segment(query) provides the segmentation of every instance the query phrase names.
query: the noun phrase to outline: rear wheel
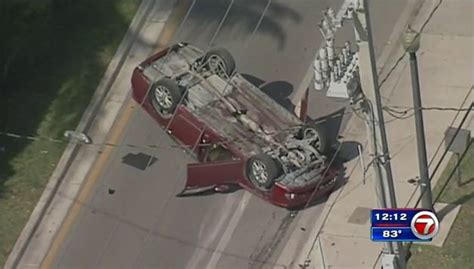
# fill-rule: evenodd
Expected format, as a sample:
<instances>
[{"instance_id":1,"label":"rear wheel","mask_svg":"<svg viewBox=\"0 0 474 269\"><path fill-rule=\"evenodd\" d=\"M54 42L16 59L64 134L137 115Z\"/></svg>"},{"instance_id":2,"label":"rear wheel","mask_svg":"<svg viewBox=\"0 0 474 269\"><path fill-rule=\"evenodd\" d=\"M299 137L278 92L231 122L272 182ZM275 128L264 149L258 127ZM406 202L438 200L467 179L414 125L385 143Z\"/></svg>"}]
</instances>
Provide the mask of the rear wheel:
<instances>
[{"instance_id":1,"label":"rear wheel","mask_svg":"<svg viewBox=\"0 0 474 269\"><path fill-rule=\"evenodd\" d=\"M173 113L179 103L181 99L182 95L181 91L175 81L170 79L164 78L154 84L151 89L151 95L150 93L152 103L155 109L159 112L164 114Z\"/></svg>"},{"instance_id":2,"label":"rear wheel","mask_svg":"<svg viewBox=\"0 0 474 269\"><path fill-rule=\"evenodd\" d=\"M223 48L218 48L209 51L206 55L204 60L207 62L207 66L211 72L225 79L232 75L234 71L236 66L235 61L230 52Z\"/></svg>"},{"instance_id":3,"label":"rear wheel","mask_svg":"<svg viewBox=\"0 0 474 269\"><path fill-rule=\"evenodd\" d=\"M255 187L262 190L267 190L272 187L276 179L282 174L282 170L281 166L277 161L266 154L259 154L250 158L247 162L246 169L246 173L248 178Z\"/></svg>"}]
</instances>

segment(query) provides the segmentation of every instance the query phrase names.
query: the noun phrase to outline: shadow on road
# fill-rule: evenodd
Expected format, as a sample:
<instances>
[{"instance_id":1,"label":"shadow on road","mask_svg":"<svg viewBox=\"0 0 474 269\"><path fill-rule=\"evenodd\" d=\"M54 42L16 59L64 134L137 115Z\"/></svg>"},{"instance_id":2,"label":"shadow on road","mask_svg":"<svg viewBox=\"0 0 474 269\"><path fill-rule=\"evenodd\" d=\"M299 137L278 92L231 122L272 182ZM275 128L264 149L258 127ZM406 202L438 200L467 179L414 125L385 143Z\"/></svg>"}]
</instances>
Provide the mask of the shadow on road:
<instances>
[{"instance_id":1,"label":"shadow on road","mask_svg":"<svg viewBox=\"0 0 474 269\"><path fill-rule=\"evenodd\" d=\"M290 113L294 114L294 110L295 106L292 103L289 97L290 97L294 90L294 88L292 84L286 81L280 81L266 82L252 75L246 74L242 74L242 76L257 87L261 89L261 91L268 95L272 99L283 107L287 109Z\"/></svg>"},{"instance_id":2,"label":"shadow on road","mask_svg":"<svg viewBox=\"0 0 474 269\"><path fill-rule=\"evenodd\" d=\"M330 138L330 143L334 148L339 144L338 139L342 128L342 124L344 119L344 115L346 115L346 108L344 107L332 113L322 117L315 119L308 118L307 122L310 124L317 124L323 127L327 132L328 137Z\"/></svg>"},{"instance_id":3,"label":"shadow on road","mask_svg":"<svg viewBox=\"0 0 474 269\"><path fill-rule=\"evenodd\" d=\"M152 165L158 160L156 157L140 152L135 154L133 153L129 153L122 157L122 162L135 168L143 171L145 170Z\"/></svg>"},{"instance_id":4,"label":"shadow on road","mask_svg":"<svg viewBox=\"0 0 474 269\"><path fill-rule=\"evenodd\" d=\"M298 24L302 19L300 14L283 3L267 0L241 0L237 1L225 0L198 0L192 7L192 0L187 0L189 3L187 12L190 12L188 17L184 24L186 28L176 34L186 40L192 35L199 33L206 37L207 45L213 46L215 41L219 35L227 34L242 40L248 40L252 35L257 33L272 36L280 48L284 47L286 40L286 33L282 26L287 20Z\"/></svg>"},{"instance_id":5,"label":"shadow on road","mask_svg":"<svg viewBox=\"0 0 474 269\"><path fill-rule=\"evenodd\" d=\"M363 149L362 144L356 141L344 141L337 146L340 147L339 152L339 158L345 162L346 162L350 161L359 157L359 146L360 148L360 152L363 152Z\"/></svg>"},{"instance_id":6,"label":"shadow on road","mask_svg":"<svg viewBox=\"0 0 474 269\"><path fill-rule=\"evenodd\" d=\"M293 92L293 85L288 82L284 81L276 81L265 84L261 88L261 90L269 96L283 107L287 109L289 112L294 113L295 106L293 104L289 98L290 96Z\"/></svg>"}]
</instances>

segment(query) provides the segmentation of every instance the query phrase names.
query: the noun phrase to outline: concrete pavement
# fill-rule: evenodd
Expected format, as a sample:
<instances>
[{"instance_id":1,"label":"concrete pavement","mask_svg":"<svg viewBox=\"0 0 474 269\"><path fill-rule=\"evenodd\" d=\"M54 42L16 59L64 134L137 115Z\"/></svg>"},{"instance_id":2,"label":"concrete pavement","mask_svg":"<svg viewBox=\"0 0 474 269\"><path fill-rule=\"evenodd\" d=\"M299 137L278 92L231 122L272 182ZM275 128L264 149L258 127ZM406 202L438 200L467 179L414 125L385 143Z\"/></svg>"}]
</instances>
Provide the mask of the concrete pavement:
<instances>
[{"instance_id":1,"label":"concrete pavement","mask_svg":"<svg viewBox=\"0 0 474 269\"><path fill-rule=\"evenodd\" d=\"M411 23L414 29L418 30L428 21L422 33L421 48L418 53L421 87L424 107L448 107L459 108L463 102L467 108L473 100L473 89L474 29L474 3L468 0L436 1L425 1L416 19ZM380 268L380 255L383 245L370 241L370 229L369 210L377 206L375 194L374 177L370 174L364 178L360 161L357 157L347 164L348 182L340 191L333 193L325 207L320 228L312 232L312 238L302 251L296 263L301 264L309 261L307 268ZM416 155L415 126L413 117L402 120L392 118L386 115L388 137L397 195L398 207L413 207L419 193L412 195L417 189L406 181L419 175ZM385 105L412 107L410 70L406 56L395 68L381 88ZM437 147L442 142L444 133L448 126L457 126L463 115L454 119L456 111L439 111L427 110L424 114L428 159L433 159L433 165L437 162L441 154L434 155ZM365 123L355 116L343 133L344 140L353 140L365 145L366 141ZM399 54L393 54L389 66L395 64L399 58ZM369 155L364 151L365 165L371 161ZM390 70L382 70L382 77ZM395 51L403 52L400 45ZM439 179L434 177L433 184Z\"/></svg>"},{"instance_id":2,"label":"concrete pavement","mask_svg":"<svg viewBox=\"0 0 474 269\"><path fill-rule=\"evenodd\" d=\"M108 130L112 124L124 129L116 136L117 130L109 132L119 143L164 146L156 151L145 149L134 150L126 147L112 150L90 149L69 173L70 183L62 187L54 205L49 211L50 215L35 235L20 268L37 268L52 242L44 239L56 236L44 265L60 268L223 268L283 268L287 265L277 260L286 253L285 245L294 231L301 231L300 220L308 222L307 228L318 219L323 203L311 208L292 218L288 211L270 205L242 191L230 194L180 198L173 197L183 186L184 173L181 169L190 160L182 151L171 147L174 143L140 110L134 110L132 103L126 103L115 121L109 119L101 129ZM322 9L330 4L337 8L341 1L300 1L237 1L228 9L230 1L196 1L188 16L181 14L186 20L174 38L163 38L167 43L180 40L191 42L205 49L215 44L229 48L237 60L238 70L247 74L254 82L284 105L291 105L288 98L293 92L293 86L298 84L312 60L313 53L320 43L320 35L315 26L319 21ZM148 20L140 40L125 67L114 86L122 95L111 98L104 111L123 102L131 70L151 49L166 17L161 17L165 9L157 4L153 18ZM388 12L382 4L374 11L383 22L397 20L407 0L398 0ZM340 109L345 105L322 97L316 102L320 108L315 117L324 116ZM376 38L378 49L384 46L393 28L393 24L380 23ZM68 211L73 199L76 210L70 210L74 216L63 221L54 213ZM139 169L151 154L158 159L147 169ZM74 189L76 194L84 178L83 190L88 190L78 197L66 189ZM75 171L87 171L89 167L83 160L95 165L86 176ZM92 132L91 136L97 142L109 140ZM308 237L303 237L296 245L300 250ZM172 36L173 32L165 27L163 36ZM110 188L115 190L115 194L107 194ZM54 232L61 223L63 228Z\"/></svg>"}]
</instances>

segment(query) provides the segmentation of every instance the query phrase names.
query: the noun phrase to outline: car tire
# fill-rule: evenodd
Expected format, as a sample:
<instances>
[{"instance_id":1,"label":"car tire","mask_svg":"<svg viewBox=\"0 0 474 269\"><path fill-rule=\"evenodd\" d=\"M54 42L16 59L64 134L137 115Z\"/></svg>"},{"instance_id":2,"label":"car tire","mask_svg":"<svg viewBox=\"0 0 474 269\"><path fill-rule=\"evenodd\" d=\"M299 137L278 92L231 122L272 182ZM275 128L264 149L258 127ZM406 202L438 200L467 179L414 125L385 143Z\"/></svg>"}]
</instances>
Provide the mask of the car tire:
<instances>
[{"instance_id":1,"label":"car tire","mask_svg":"<svg viewBox=\"0 0 474 269\"><path fill-rule=\"evenodd\" d=\"M326 128L325 128L320 125L314 125L316 124L312 125L309 125L303 128L302 133L303 131L302 138L306 138L310 135L315 135L318 137L316 142L312 145L316 150L322 154L326 154L329 152L330 148L330 142L328 134Z\"/></svg>"},{"instance_id":2,"label":"car tire","mask_svg":"<svg viewBox=\"0 0 474 269\"><path fill-rule=\"evenodd\" d=\"M235 70L236 66L235 61L231 53L227 50L223 48L217 48L209 51L205 56L205 61L210 71L216 74L225 79L231 76ZM222 69L218 70L219 64Z\"/></svg>"},{"instance_id":3,"label":"car tire","mask_svg":"<svg viewBox=\"0 0 474 269\"><path fill-rule=\"evenodd\" d=\"M246 176L255 187L261 190L269 190L273 186L275 181L283 172L280 163L268 155L266 154L257 154L248 159L246 166Z\"/></svg>"},{"instance_id":4,"label":"car tire","mask_svg":"<svg viewBox=\"0 0 474 269\"><path fill-rule=\"evenodd\" d=\"M182 96L182 92L176 82L168 78L164 78L154 83L151 89L150 97L154 108L160 113L165 114L173 113L180 101Z\"/></svg>"}]
</instances>

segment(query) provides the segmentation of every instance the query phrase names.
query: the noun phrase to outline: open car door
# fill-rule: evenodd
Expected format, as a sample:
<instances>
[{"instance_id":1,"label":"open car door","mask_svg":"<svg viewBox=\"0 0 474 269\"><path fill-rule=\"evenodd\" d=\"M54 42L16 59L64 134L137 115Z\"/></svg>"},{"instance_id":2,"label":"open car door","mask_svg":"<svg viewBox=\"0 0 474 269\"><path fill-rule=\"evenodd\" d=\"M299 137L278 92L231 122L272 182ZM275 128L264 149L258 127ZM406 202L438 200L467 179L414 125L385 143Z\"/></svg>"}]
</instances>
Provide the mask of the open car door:
<instances>
[{"instance_id":1,"label":"open car door","mask_svg":"<svg viewBox=\"0 0 474 269\"><path fill-rule=\"evenodd\" d=\"M184 190L177 196L184 196L198 193L209 190L209 188L218 185L233 184L237 184L244 174L244 166L245 162L239 159L230 159L232 160L187 164L187 178Z\"/></svg>"}]
</instances>

